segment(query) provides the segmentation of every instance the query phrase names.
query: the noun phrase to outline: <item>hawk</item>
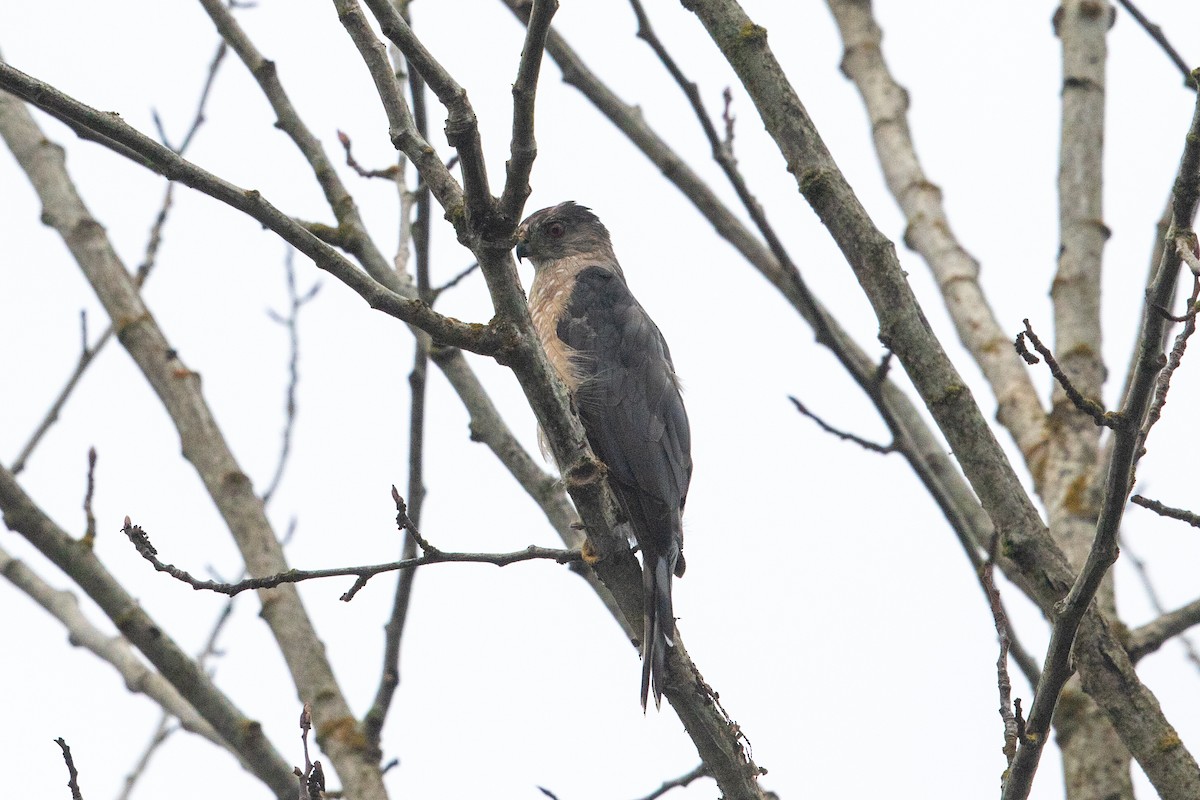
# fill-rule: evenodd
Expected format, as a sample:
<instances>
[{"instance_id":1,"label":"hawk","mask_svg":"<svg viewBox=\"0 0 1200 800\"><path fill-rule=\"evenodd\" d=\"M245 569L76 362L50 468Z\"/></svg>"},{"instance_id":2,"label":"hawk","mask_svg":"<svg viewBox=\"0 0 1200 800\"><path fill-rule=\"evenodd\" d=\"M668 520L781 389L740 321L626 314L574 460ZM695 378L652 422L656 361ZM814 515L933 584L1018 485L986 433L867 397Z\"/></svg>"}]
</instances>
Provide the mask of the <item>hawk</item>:
<instances>
[{"instance_id":1,"label":"hawk","mask_svg":"<svg viewBox=\"0 0 1200 800\"><path fill-rule=\"evenodd\" d=\"M528 299L533 322L548 359L569 391L592 450L607 468L607 479L633 531L643 558L644 622L641 703L645 710L651 688L659 708L666 667L666 648L674 646L675 621L672 602L672 577L684 575L682 516L692 470L689 423L668 346L659 329L629 289L604 224L587 208L570 201L532 213L518 228L516 256L530 259L536 271Z\"/></svg>"}]
</instances>

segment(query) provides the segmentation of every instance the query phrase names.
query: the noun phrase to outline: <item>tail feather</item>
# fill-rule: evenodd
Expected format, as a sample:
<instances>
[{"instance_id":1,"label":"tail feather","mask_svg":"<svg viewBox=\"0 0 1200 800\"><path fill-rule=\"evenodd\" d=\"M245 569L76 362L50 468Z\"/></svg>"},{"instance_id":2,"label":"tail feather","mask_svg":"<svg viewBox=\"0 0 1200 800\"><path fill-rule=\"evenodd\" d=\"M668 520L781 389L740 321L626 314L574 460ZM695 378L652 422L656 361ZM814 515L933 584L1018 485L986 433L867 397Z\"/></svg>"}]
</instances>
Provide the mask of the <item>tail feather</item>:
<instances>
[{"instance_id":1,"label":"tail feather","mask_svg":"<svg viewBox=\"0 0 1200 800\"><path fill-rule=\"evenodd\" d=\"M672 579L673 567L668 557L660 555L651 559L647 553L647 562L643 568L644 591L644 621L641 699L643 710L647 709L650 691L653 687L656 710L660 708L666 672L666 648L674 646L674 634L675 630L672 597Z\"/></svg>"}]
</instances>

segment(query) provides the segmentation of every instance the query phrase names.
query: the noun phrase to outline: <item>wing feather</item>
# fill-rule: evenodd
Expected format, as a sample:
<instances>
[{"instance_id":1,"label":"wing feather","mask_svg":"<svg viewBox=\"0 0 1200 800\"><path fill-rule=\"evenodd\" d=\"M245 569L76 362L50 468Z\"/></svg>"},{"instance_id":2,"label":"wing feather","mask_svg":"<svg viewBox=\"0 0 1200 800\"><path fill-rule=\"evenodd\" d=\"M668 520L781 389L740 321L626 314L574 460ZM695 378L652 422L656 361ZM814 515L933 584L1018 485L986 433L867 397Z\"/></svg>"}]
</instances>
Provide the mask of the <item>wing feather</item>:
<instances>
[{"instance_id":1,"label":"wing feather","mask_svg":"<svg viewBox=\"0 0 1200 800\"><path fill-rule=\"evenodd\" d=\"M575 402L594 452L603 461L642 547L668 556L681 545L681 516L691 476L690 429L670 354L660 331L630 291L620 275L596 265L582 270L577 276L567 310L556 327L559 338L573 351L572 359L581 382L575 392Z\"/></svg>"}]
</instances>

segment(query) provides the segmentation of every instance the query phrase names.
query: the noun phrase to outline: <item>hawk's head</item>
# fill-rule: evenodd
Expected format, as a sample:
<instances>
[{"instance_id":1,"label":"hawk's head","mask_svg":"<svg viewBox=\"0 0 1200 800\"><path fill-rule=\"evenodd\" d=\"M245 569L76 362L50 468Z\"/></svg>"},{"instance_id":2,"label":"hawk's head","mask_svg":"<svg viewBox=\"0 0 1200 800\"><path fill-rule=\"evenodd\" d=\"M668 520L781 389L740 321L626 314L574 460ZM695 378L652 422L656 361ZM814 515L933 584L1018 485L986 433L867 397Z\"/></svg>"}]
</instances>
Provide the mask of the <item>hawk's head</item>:
<instances>
[{"instance_id":1,"label":"hawk's head","mask_svg":"<svg viewBox=\"0 0 1200 800\"><path fill-rule=\"evenodd\" d=\"M608 231L591 210L572 201L540 210L532 214L518 227L516 253L518 259L529 258L536 270L564 258L584 255L597 257L616 263Z\"/></svg>"}]
</instances>

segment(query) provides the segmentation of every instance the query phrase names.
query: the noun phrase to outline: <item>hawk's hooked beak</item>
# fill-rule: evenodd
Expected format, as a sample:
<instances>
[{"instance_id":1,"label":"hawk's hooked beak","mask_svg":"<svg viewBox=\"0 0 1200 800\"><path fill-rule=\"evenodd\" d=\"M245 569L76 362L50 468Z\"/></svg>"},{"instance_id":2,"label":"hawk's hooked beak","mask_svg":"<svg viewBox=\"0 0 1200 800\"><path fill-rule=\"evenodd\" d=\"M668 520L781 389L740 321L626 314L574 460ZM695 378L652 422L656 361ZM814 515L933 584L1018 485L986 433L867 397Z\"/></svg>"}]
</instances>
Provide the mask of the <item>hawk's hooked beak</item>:
<instances>
[{"instance_id":1,"label":"hawk's hooked beak","mask_svg":"<svg viewBox=\"0 0 1200 800\"><path fill-rule=\"evenodd\" d=\"M523 223L518 228L516 232L517 244L515 248L515 254L519 262L528 257L528 240L529 232L528 225Z\"/></svg>"}]
</instances>

